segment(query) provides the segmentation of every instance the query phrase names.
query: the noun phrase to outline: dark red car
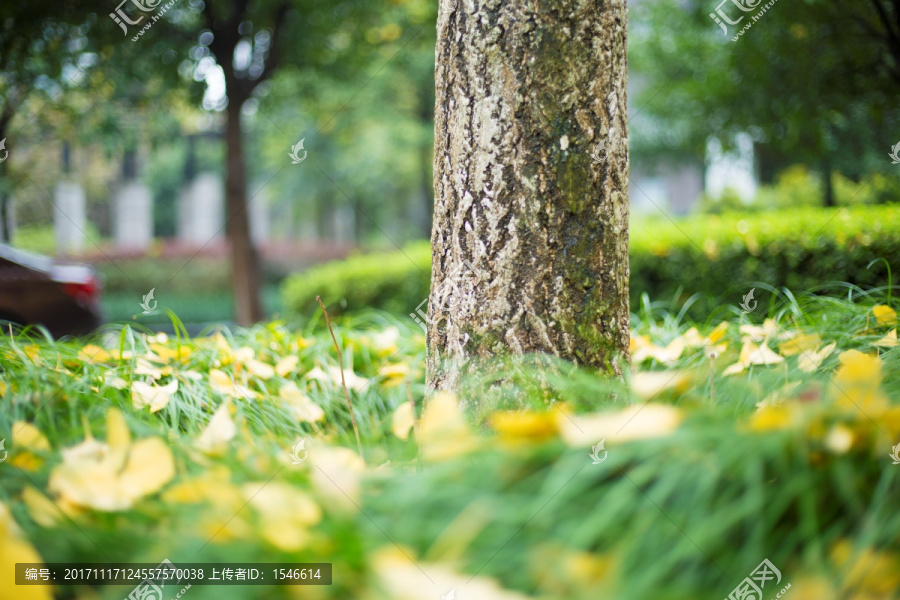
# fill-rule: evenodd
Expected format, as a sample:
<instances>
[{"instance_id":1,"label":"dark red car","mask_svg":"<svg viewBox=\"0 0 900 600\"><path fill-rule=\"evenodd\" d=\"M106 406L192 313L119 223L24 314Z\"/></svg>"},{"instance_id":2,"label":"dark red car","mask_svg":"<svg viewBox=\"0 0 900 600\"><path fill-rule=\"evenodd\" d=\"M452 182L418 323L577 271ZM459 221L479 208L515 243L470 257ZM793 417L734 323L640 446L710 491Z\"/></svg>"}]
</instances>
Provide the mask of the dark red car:
<instances>
[{"instance_id":1,"label":"dark red car","mask_svg":"<svg viewBox=\"0 0 900 600\"><path fill-rule=\"evenodd\" d=\"M0 243L0 320L6 333L5 321L20 325L43 325L56 339L65 335L76 335L90 332L101 323L100 295L101 285L96 273L90 266L59 261L13 248Z\"/></svg>"}]
</instances>

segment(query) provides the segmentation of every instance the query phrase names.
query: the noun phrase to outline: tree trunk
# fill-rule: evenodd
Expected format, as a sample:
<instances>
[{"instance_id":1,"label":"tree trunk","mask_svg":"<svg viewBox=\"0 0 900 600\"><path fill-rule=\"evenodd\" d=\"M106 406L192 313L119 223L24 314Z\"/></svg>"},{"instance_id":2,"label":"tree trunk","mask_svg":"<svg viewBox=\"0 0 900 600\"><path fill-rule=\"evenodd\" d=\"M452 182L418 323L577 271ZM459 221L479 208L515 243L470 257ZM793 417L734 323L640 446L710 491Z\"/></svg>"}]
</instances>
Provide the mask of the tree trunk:
<instances>
[{"instance_id":1,"label":"tree trunk","mask_svg":"<svg viewBox=\"0 0 900 600\"><path fill-rule=\"evenodd\" d=\"M235 319L240 326L248 326L263 319L263 314L260 298L260 267L258 254L250 236L249 216L246 183L241 120L241 102L229 98L226 127L226 231L230 246L232 273L232 287L235 306Z\"/></svg>"},{"instance_id":2,"label":"tree trunk","mask_svg":"<svg viewBox=\"0 0 900 600\"><path fill-rule=\"evenodd\" d=\"M8 181L7 178L7 166L4 162L0 164L0 242L9 243L12 241L12 237L10 213L10 196L7 190Z\"/></svg>"},{"instance_id":3,"label":"tree trunk","mask_svg":"<svg viewBox=\"0 0 900 600\"><path fill-rule=\"evenodd\" d=\"M629 357L628 266L628 157L626 106L626 6L624 0L487 0L477 3L441 0L438 21L434 182L436 199L432 237L433 259L428 331L427 382L432 389L458 390L467 359L509 353L546 353L619 376Z\"/></svg>"},{"instance_id":4,"label":"tree trunk","mask_svg":"<svg viewBox=\"0 0 900 600\"><path fill-rule=\"evenodd\" d=\"M822 159L822 171L821 175L823 184L824 206L827 207L832 207L836 206L836 201L833 183L831 166L831 162L827 155Z\"/></svg>"}]
</instances>

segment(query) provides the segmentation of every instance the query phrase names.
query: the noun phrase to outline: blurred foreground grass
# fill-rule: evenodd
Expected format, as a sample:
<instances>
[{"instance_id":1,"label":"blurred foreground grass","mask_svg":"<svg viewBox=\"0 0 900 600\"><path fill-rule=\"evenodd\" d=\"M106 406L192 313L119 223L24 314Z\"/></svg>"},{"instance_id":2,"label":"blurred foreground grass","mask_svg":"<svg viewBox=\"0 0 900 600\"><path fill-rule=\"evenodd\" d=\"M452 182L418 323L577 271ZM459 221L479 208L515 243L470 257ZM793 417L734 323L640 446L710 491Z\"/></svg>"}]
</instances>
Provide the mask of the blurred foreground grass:
<instances>
[{"instance_id":1,"label":"blurred foreground grass","mask_svg":"<svg viewBox=\"0 0 900 600\"><path fill-rule=\"evenodd\" d=\"M452 590L459 600L725 597L766 558L781 571L781 581L766 583L764 598L774 597L787 584L792 599L896 598L900 587L900 469L889 456L900 438L900 358L896 338L897 318L890 295L849 288L845 300L779 294L764 322L752 322L735 307L706 323L691 324L647 301L632 318L634 371L625 382L610 381L586 370L533 357L510 362L504 382L469 380L463 399L478 409L461 414L458 399L439 394L424 402L424 339L416 323L375 313L343 319L335 326L365 457L359 456L332 341L319 318L299 328L280 322L190 339L173 320L178 335L146 334L136 326L110 326L93 340L53 342L36 337L4 335L0 344L0 439L5 438L9 458L0 465L0 598L122 598L131 587L14 587L13 563L41 559L47 562L333 562L335 584L328 587L192 586L185 598L287 598L440 599ZM294 465L290 453L302 441L308 459Z\"/></svg>"}]
</instances>

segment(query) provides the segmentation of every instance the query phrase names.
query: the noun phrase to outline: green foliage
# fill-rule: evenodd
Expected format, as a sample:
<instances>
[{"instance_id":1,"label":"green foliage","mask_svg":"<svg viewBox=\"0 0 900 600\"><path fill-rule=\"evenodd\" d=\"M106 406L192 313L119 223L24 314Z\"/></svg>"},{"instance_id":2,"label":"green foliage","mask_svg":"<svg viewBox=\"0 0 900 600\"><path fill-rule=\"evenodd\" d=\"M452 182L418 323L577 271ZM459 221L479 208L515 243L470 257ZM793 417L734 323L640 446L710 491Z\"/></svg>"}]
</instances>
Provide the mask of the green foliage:
<instances>
[{"instance_id":1,"label":"green foliage","mask_svg":"<svg viewBox=\"0 0 900 600\"><path fill-rule=\"evenodd\" d=\"M703 160L710 136L716 138L727 148L739 133L751 133L764 182L783 168L800 161L820 171L833 170L855 177L874 171L888 172L893 168L885 155L894 143L900 115L893 100L899 88L892 71L897 58L886 23L897 21L897 3L882 0L860 3L849 20L842 4L820 0L775 3L736 41L731 38L756 15L755 11L744 13L731 3L654 0L635 4L629 15L629 71L635 88L633 113L629 122L635 164L649 159L680 160L688 156ZM728 26L727 37L710 16L719 6L731 19L744 18L738 26Z\"/></svg>"},{"instance_id":2,"label":"green foliage","mask_svg":"<svg viewBox=\"0 0 900 600\"><path fill-rule=\"evenodd\" d=\"M836 281L862 286L884 282L882 269L866 269L871 260L884 257L890 264L900 264L900 209L888 206L868 207L855 206L838 209L799 208L753 214L741 213L694 217L676 222L659 221L635 225L630 239L632 306L644 292L654 298L678 298L683 300L696 294L712 298L733 298L736 292L745 293L751 287L787 288L793 290L823 290Z\"/></svg>"},{"instance_id":3,"label":"green foliage","mask_svg":"<svg viewBox=\"0 0 900 600\"><path fill-rule=\"evenodd\" d=\"M32 252L51 256L56 253L56 241L53 226L25 225L15 229L13 233L13 243L16 248ZM84 231L88 248L93 243L99 243L100 236L94 223L86 223Z\"/></svg>"},{"instance_id":4,"label":"green foliage","mask_svg":"<svg viewBox=\"0 0 900 600\"><path fill-rule=\"evenodd\" d=\"M725 188L720 197L714 198L704 194L701 198L698 209L701 213L720 214L731 211L742 211L751 212L764 210L800 207L813 207L821 205L822 191L822 178L802 165L794 165L778 173L773 184L760 186L755 197L745 203L732 188ZM839 173L834 173L832 177L835 193L835 201L838 206L854 204L882 204L900 201L900 179L895 175L885 175L881 173L872 173L855 181Z\"/></svg>"},{"instance_id":5,"label":"green foliage","mask_svg":"<svg viewBox=\"0 0 900 600\"><path fill-rule=\"evenodd\" d=\"M353 311L368 308L378 308L397 314L405 314L414 311L420 302L428 297L431 271L430 248L428 242L416 242L396 252L354 256L342 261L337 261L317 266L287 279L283 287L283 301L287 310L308 316L317 310L316 295L321 296L323 302L339 311Z\"/></svg>"},{"instance_id":6,"label":"green foliage","mask_svg":"<svg viewBox=\"0 0 900 600\"><path fill-rule=\"evenodd\" d=\"M753 287L786 287L793 290L820 289L835 281L864 286L884 282L881 269L866 267L875 258L884 258L891 264L900 264L900 209L889 206L853 206L839 209L811 207L762 212L729 212L719 215L700 215L673 222L661 219L633 222L630 237L631 304L635 309L643 293L658 299L675 299L678 304L692 296L724 298ZM325 264L287 278L282 292L286 310L306 315L315 310L315 295L345 311L376 307L398 314L410 314L428 294L430 275L427 244L423 241L398 252L362 256ZM795 191L795 182L788 177L780 190Z\"/></svg>"}]
</instances>

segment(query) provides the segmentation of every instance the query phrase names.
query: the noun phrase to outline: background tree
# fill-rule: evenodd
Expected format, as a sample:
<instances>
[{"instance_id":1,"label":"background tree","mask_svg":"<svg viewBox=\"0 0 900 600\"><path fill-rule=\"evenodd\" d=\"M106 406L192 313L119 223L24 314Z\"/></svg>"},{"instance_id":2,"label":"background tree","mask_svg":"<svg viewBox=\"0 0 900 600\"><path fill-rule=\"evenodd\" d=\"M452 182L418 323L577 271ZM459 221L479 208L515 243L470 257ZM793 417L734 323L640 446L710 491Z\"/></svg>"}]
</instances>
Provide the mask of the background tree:
<instances>
[{"instance_id":1,"label":"background tree","mask_svg":"<svg viewBox=\"0 0 900 600\"><path fill-rule=\"evenodd\" d=\"M900 28L900 6L895 0L870 0L856 5L849 16L845 6L821 0L776 3L733 43L731 38L749 21L751 11L740 24L728 27L728 36L709 16L716 5L668 0L654 0L636 4L632 16L630 60L637 107L632 150L643 158L670 160L674 157L704 158L708 138L717 138L726 149L732 147L738 134L749 133L754 140L760 180L769 184L777 172L792 164L804 163L821 174L824 204L835 204L832 175L836 170L854 179L869 172L890 170L886 154L896 141L891 137L900 127L900 113L894 99L900 90L898 32Z\"/></svg>"},{"instance_id":2,"label":"background tree","mask_svg":"<svg viewBox=\"0 0 900 600\"><path fill-rule=\"evenodd\" d=\"M622 373L622 363L616 359L628 354L628 149L626 123L626 7L624 2L557 0L486 2L468 9L453 0L442 0L439 7L436 67L435 204L432 281L429 309L427 380L432 388L456 390L467 359L505 353L546 353L613 373Z\"/></svg>"},{"instance_id":3,"label":"background tree","mask_svg":"<svg viewBox=\"0 0 900 600\"><path fill-rule=\"evenodd\" d=\"M16 145L14 121L30 97L43 96L41 104L56 98L63 92L83 82L86 74L83 69L90 66L87 32L90 28L91 16L78 11L77 2L63 0L50 7L41 3L4 3L0 9L0 141L4 142L5 149L0 151L0 213L0 242L11 240L9 201L13 187L7 153Z\"/></svg>"}]
</instances>

